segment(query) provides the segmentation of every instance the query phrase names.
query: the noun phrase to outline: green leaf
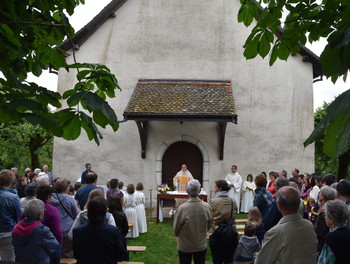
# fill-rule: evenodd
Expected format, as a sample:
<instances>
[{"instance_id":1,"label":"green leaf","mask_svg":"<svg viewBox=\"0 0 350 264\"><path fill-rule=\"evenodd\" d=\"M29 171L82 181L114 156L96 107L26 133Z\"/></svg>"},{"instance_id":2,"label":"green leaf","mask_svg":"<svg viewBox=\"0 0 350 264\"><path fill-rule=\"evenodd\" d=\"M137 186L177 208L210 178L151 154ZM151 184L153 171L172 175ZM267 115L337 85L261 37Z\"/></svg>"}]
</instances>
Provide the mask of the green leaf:
<instances>
[{"instance_id":1,"label":"green leaf","mask_svg":"<svg viewBox=\"0 0 350 264\"><path fill-rule=\"evenodd\" d=\"M107 117L100 111L94 111L93 114L93 119L97 125L102 126L100 127L105 128L109 123L109 121Z\"/></svg>"},{"instance_id":2,"label":"green leaf","mask_svg":"<svg viewBox=\"0 0 350 264\"><path fill-rule=\"evenodd\" d=\"M350 90L347 90L337 97L326 109L326 113L322 119L318 124L312 133L307 139L304 143L305 147L310 144L314 142L327 128L329 124L345 113L350 109Z\"/></svg>"},{"instance_id":3,"label":"green leaf","mask_svg":"<svg viewBox=\"0 0 350 264\"><path fill-rule=\"evenodd\" d=\"M64 98L62 99L66 99L76 93L76 90L71 89L69 90L68 90L64 92L62 97Z\"/></svg>"},{"instance_id":4,"label":"green leaf","mask_svg":"<svg viewBox=\"0 0 350 264\"><path fill-rule=\"evenodd\" d=\"M117 122L117 118L114 111L109 105L109 104L97 95L91 92L83 92L85 93L82 99L83 102L94 111L101 111L104 116L109 120L110 124L114 124Z\"/></svg>"},{"instance_id":5,"label":"green leaf","mask_svg":"<svg viewBox=\"0 0 350 264\"><path fill-rule=\"evenodd\" d=\"M275 44L272 49L272 51L270 55L269 65L272 66L275 62L278 57L278 46Z\"/></svg>"},{"instance_id":6,"label":"green leaf","mask_svg":"<svg viewBox=\"0 0 350 264\"><path fill-rule=\"evenodd\" d=\"M10 36L14 36L14 33L12 29L6 24L1 24L1 27L5 30L6 34L8 34Z\"/></svg>"},{"instance_id":7,"label":"green leaf","mask_svg":"<svg viewBox=\"0 0 350 264\"><path fill-rule=\"evenodd\" d=\"M347 28L335 37L330 43L330 47L333 49L338 49L345 46L349 45L350 41L350 26Z\"/></svg>"},{"instance_id":8,"label":"green leaf","mask_svg":"<svg viewBox=\"0 0 350 264\"><path fill-rule=\"evenodd\" d=\"M290 52L285 44L282 41L278 47L278 52L277 50L278 56L278 58L282 60L287 60L290 54Z\"/></svg>"},{"instance_id":9,"label":"green leaf","mask_svg":"<svg viewBox=\"0 0 350 264\"><path fill-rule=\"evenodd\" d=\"M42 71L42 69L39 63L34 63L32 66L32 72L35 76L39 77L41 75Z\"/></svg>"},{"instance_id":10,"label":"green leaf","mask_svg":"<svg viewBox=\"0 0 350 264\"><path fill-rule=\"evenodd\" d=\"M343 129L342 127L343 132L338 144L338 148L336 153L335 156L337 158L349 151L350 147L350 115L348 115L345 120L345 117L343 123L344 124Z\"/></svg>"},{"instance_id":11,"label":"green leaf","mask_svg":"<svg viewBox=\"0 0 350 264\"><path fill-rule=\"evenodd\" d=\"M114 132L116 132L119 128L119 122L115 123L117 124L111 125L111 126Z\"/></svg>"},{"instance_id":12,"label":"green leaf","mask_svg":"<svg viewBox=\"0 0 350 264\"><path fill-rule=\"evenodd\" d=\"M92 121L92 118L82 112L80 112L81 118L81 122L82 126L86 132L88 136L89 140L90 140L94 139L97 145L101 144L100 143L99 139L101 139L103 138L101 133L99 131L96 126Z\"/></svg>"},{"instance_id":13,"label":"green leaf","mask_svg":"<svg viewBox=\"0 0 350 264\"><path fill-rule=\"evenodd\" d=\"M68 106L70 106L70 107L74 106L78 104L81 99L82 101L82 99L85 94L86 93L82 91L80 92L76 92L71 95L68 99L67 102ZM72 92L68 93L71 94L71 93ZM65 95L67 95L66 93Z\"/></svg>"},{"instance_id":14,"label":"green leaf","mask_svg":"<svg viewBox=\"0 0 350 264\"><path fill-rule=\"evenodd\" d=\"M247 59L251 59L255 57L258 53L258 49L259 39L261 35L261 33L258 33L252 40L252 41L248 43L246 41L245 48L244 53L243 53L246 58Z\"/></svg>"},{"instance_id":15,"label":"green leaf","mask_svg":"<svg viewBox=\"0 0 350 264\"><path fill-rule=\"evenodd\" d=\"M350 147L350 138L348 137L350 132L350 107L346 112L341 115L337 116L336 118L331 121L327 129L325 138L324 143L324 153L332 158L337 158L341 155L345 153Z\"/></svg>"},{"instance_id":16,"label":"green leaf","mask_svg":"<svg viewBox=\"0 0 350 264\"><path fill-rule=\"evenodd\" d=\"M7 107L3 105L2 107L0 104L0 123L9 123L13 121L18 121L18 114L14 111L10 111Z\"/></svg>"},{"instance_id":17,"label":"green leaf","mask_svg":"<svg viewBox=\"0 0 350 264\"><path fill-rule=\"evenodd\" d=\"M258 45L259 55L263 58L269 53L270 49L270 43L267 39L266 35L264 34L263 34L261 39Z\"/></svg>"},{"instance_id":18,"label":"green leaf","mask_svg":"<svg viewBox=\"0 0 350 264\"><path fill-rule=\"evenodd\" d=\"M67 140L74 140L79 137L79 136L81 132L81 124L80 119L78 115L74 115L66 121L62 126L63 130L64 128L63 138Z\"/></svg>"},{"instance_id":19,"label":"green leaf","mask_svg":"<svg viewBox=\"0 0 350 264\"><path fill-rule=\"evenodd\" d=\"M341 54L341 50L339 49L332 49L328 43L325 48L320 57L320 61L322 65L322 69L324 74L328 77L338 74L345 73L347 70L347 66L342 63Z\"/></svg>"},{"instance_id":20,"label":"green leaf","mask_svg":"<svg viewBox=\"0 0 350 264\"><path fill-rule=\"evenodd\" d=\"M80 71L77 75L77 79L79 80L83 80L82 79L86 78L87 75L91 74L92 71L90 70L84 70Z\"/></svg>"},{"instance_id":21,"label":"green leaf","mask_svg":"<svg viewBox=\"0 0 350 264\"><path fill-rule=\"evenodd\" d=\"M265 36L270 43L273 43L274 39L274 37L273 33L268 30L265 31Z\"/></svg>"},{"instance_id":22,"label":"green leaf","mask_svg":"<svg viewBox=\"0 0 350 264\"><path fill-rule=\"evenodd\" d=\"M55 118L34 113L23 113L19 116L22 118L33 125L39 125L56 136L60 137L63 135L63 131L59 123Z\"/></svg>"}]
</instances>

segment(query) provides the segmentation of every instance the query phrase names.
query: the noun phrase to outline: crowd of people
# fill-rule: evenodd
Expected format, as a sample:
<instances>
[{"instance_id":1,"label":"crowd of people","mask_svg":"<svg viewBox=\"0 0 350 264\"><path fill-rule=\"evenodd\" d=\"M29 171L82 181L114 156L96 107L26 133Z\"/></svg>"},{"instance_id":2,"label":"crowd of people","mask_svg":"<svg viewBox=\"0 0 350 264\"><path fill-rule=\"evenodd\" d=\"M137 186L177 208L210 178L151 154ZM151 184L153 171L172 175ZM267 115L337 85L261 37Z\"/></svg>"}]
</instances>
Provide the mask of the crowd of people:
<instances>
[{"instance_id":1,"label":"crowd of people","mask_svg":"<svg viewBox=\"0 0 350 264\"><path fill-rule=\"evenodd\" d=\"M191 263L193 258L195 263L205 263L206 252L209 245L214 264L229 263L236 261L253 261L258 264L264 263L316 263L321 264L348 263L347 248L350 242L350 181L342 179L338 183L335 175L300 174L298 169L292 169L292 176L288 178L286 171L263 173L253 177L250 173L244 183L237 170L234 164L225 179L214 182L215 197L211 198L208 203L198 199L202 184L191 176L185 164L174 178L174 184L177 188L188 191L189 199L178 206L174 218L173 226L175 234L178 238L178 250L180 263ZM57 177L53 178L46 165L42 170L26 170L24 176L19 177L16 169L0 171L0 260L24 263L60 263L61 258L75 257L79 263L113 263L128 259L126 239L138 237L140 233L146 233L145 197L142 183L126 185L114 178L106 183L107 191L96 185L98 177L91 169L91 164L86 164L86 170L82 173L81 182L72 185L69 180ZM239 238L236 228L236 216L240 211L246 213L248 218L243 235Z\"/></svg>"},{"instance_id":2,"label":"crowd of people","mask_svg":"<svg viewBox=\"0 0 350 264\"><path fill-rule=\"evenodd\" d=\"M314 174L300 174L297 168L292 170L292 176L288 178L286 169L279 172L270 171L268 178L266 173L262 172L254 178L250 173L242 185L242 179L237 170L237 166L233 165L232 171L226 178L215 182L215 197L207 203L199 199L200 183L194 179L189 180L187 186L189 200L178 207L174 220L174 230L178 238L178 248L180 263L191 263L192 257L195 263L204 263L207 247L207 238L209 233L209 245L214 264L229 263L236 261L246 261L259 264L274 263L295 264L299 263L308 264L320 264L349 263L346 247L350 244L350 181L343 179L338 182L335 174L328 174L321 176ZM248 219L244 229L244 234L238 239L235 221L236 216L239 211L239 204L241 211L248 214Z\"/></svg>"},{"instance_id":3,"label":"crowd of people","mask_svg":"<svg viewBox=\"0 0 350 264\"><path fill-rule=\"evenodd\" d=\"M77 183L73 186L69 180L57 177L53 178L46 165L42 171L38 170L31 171L27 168L23 176L19 177L17 168L0 171L0 261L27 264L59 264L62 258L70 258L74 255L79 263L114 263L129 259L125 240L138 237L140 233L147 233L147 226L145 208L145 197L142 183L136 184L136 192L133 184L129 184L123 189L123 183L114 178L107 182L107 191L96 185L98 175L91 170L91 165L87 164L86 169L82 174L84 178L84 183Z\"/></svg>"}]
</instances>

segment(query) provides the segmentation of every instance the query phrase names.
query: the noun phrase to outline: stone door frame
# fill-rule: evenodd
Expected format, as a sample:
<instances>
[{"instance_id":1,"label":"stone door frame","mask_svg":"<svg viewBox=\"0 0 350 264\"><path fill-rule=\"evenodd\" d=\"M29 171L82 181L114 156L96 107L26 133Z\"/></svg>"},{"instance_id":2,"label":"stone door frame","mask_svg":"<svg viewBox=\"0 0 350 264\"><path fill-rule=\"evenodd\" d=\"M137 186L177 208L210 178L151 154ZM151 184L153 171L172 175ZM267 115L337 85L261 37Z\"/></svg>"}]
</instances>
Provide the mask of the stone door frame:
<instances>
[{"instance_id":1,"label":"stone door frame","mask_svg":"<svg viewBox=\"0 0 350 264\"><path fill-rule=\"evenodd\" d=\"M203 143L198 139L192 136L184 134L180 134L172 137L162 143L158 149L156 156L155 163L156 161L155 168L156 166L155 176L156 184L158 185L162 184L162 162L163 156L166 151L170 145L174 143L183 141L191 143L198 147L198 148L201 152L203 157L203 184L202 188L209 194L209 164L210 166L209 156L208 152Z\"/></svg>"}]
</instances>

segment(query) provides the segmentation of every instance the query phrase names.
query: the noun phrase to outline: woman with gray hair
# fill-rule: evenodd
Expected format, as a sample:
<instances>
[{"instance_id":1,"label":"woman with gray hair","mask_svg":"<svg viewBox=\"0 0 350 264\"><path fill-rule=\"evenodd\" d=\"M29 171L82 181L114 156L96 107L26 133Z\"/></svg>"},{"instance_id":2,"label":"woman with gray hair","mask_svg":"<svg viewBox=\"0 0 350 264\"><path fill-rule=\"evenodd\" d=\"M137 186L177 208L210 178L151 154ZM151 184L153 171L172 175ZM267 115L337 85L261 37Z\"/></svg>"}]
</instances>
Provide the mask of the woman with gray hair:
<instances>
[{"instance_id":1,"label":"woman with gray hair","mask_svg":"<svg viewBox=\"0 0 350 264\"><path fill-rule=\"evenodd\" d=\"M324 243L325 238L328 233L329 233L329 229L326 224L325 215L325 208L324 206L327 201L333 200L337 198L337 192L335 189L328 186L325 186L321 188L319 195L318 203L320 208L317 212L317 213L314 225L318 241L317 250L318 255L322 250Z\"/></svg>"},{"instance_id":2,"label":"woman with gray hair","mask_svg":"<svg viewBox=\"0 0 350 264\"><path fill-rule=\"evenodd\" d=\"M50 255L56 251L59 245L58 242L51 232L49 228L41 223L44 217L44 208L45 210L44 202L38 199L33 199L28 202L24 208L24 214L27 216L15 226L13 230L13 238L12 243L14 247L17 262L29 264L50 264Z\"/></svg>"},{"instance_id":3,"label":"woman with gray hair","mask_svg":"<svg viewBox=\"0 0 350 264\"><path fill-rule=\"evenodd\" d=\"M51 205L55 206L58 210L60 217L60 223L62 231L63 237L61 252L61 257L68 258L72 257L73 243L68 237L68 234L78 214L78 210L77 205L73 197L68 194L69 191L70 181L66 179L58 179L54 185L54 192L52 195Z\"/></svg>"},{"instance_id":4,"label":"woman with gray hair","mask_svg":"<svg viewBox=\"0 0 350 264\"><path fill-rule=\"evenodd\" d=\"M321 253L318 260L318 264L331 264L335 263L344 264L349 263L349 256L348 249L350 242L350 230L345 226L348 216L349 212L345 203L339 200L334 200L326 202L325 206L325 210L326 224L330 228L331 232L327 236Z\"/></svg>"}]
</instances>

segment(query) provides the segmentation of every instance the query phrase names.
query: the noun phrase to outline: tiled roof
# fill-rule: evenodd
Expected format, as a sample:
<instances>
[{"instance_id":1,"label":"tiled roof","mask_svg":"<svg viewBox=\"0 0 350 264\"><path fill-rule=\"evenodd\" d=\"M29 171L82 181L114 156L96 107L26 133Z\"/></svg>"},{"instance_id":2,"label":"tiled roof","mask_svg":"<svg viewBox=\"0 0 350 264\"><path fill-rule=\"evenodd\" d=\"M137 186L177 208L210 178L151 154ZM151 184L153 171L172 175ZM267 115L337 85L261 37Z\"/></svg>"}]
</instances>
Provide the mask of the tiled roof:
<instances>
[{"instance_id":1,"label":"tiled roof","mask_svg":"<svg viewBox=\"0 0 350 264\"><path fill-rule=\"evenodd\" d=\"M236 118L235 107L232 91L231 82L227 81L219 81L165 80L139 80L123 115L128 119L133 116L160 116L166 118L167 116L192 117L204 118L209 117L213 118L217 117Z\"/></svg>"}]
</instances>

